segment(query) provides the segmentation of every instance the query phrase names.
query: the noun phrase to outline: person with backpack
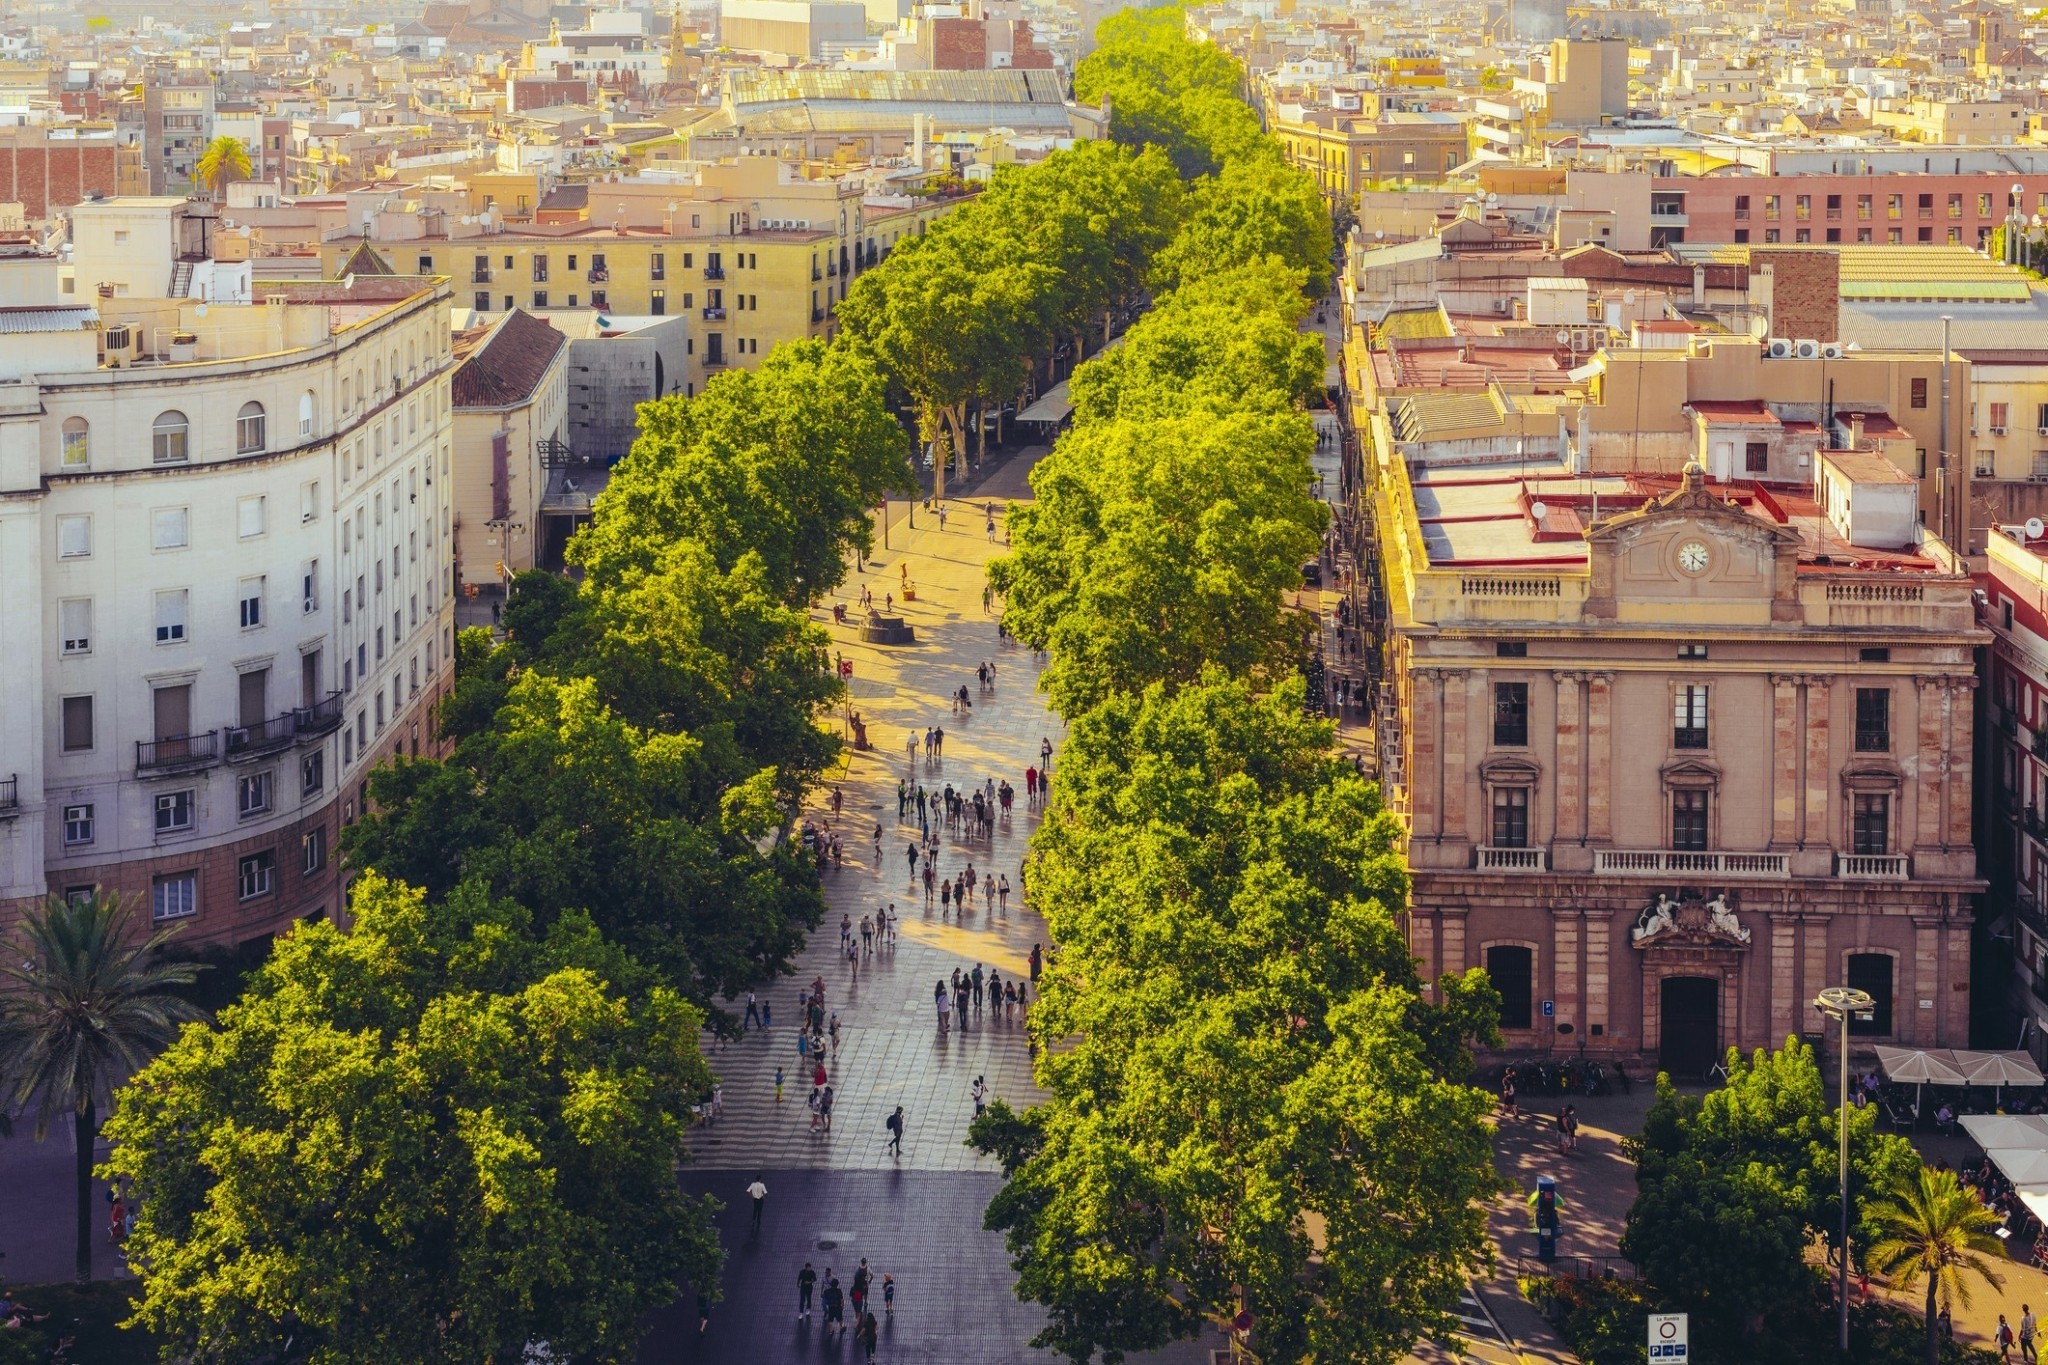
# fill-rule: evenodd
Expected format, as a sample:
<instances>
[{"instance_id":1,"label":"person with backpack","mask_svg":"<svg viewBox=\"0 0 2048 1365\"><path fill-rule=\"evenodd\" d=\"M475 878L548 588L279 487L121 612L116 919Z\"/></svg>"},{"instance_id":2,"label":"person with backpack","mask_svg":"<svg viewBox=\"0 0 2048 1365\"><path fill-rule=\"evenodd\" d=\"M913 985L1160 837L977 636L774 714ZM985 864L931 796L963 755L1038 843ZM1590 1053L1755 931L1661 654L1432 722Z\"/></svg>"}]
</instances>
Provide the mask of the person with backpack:
<instances>
[{"instance_id":1,"label":"person with backpack","mask_svg":"<svg viewBox=\"0 0 2048 1365\"><path fill-rule=\"evenodd\" d=\"M843 1331L844 1292L828 1266L825 1273L825 1286L822 1292L822 1300L824 1311L824 1324L828 1333L836 1328Z\"/></svg>"},{"instance_id":2,"label":"person with backpack","mask_svg":"<svg viewBox=\"0 0 2048 1365\"><path fill-rule=\"evenodd\" d=\"M903 1107L898 1104L892 1114L885 1119L885 1126L890 1134L887 1147L893 1157L901 1157L901 1144L905 1119Z\"/></svg>"},{"instance_id":3,"label":"person with backpack","mask_svg":"<svg viewBox=\"0 0 2048 1365\"><path fill-rule=\"evenodd\" d=\"M851 1302L856 1321L864 1315L871 1281L871 1275L866 1259L862 1258L853 1278L851 1296Z\"/></svg>"},{"instance_id":4,"label":"person with backpack","mask_svg":"<svg viewBox=\"0 0 2048 1365\"><path fill-rule=\"evenodd\" d=\"M2001 1361L2006 1363L2010 1358L2010 1353L2015 1341L2014 1333L2004 1314L1998 1315L1998 1321L1994 1336L1994 1343L1998 1348Z\"/></svg>"}]
</instances>

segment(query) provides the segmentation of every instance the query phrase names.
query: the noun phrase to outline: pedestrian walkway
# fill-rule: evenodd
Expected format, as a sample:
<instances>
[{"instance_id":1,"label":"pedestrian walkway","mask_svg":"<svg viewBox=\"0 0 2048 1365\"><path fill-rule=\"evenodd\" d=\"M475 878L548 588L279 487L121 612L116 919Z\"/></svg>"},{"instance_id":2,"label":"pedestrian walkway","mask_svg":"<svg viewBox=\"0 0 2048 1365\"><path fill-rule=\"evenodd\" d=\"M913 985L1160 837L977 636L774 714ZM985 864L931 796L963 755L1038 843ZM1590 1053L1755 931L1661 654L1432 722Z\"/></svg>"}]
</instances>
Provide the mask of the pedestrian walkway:
<instances>
[{"instance_id":1,"label":"pedestrian walkway","mask_svg":"<svg viewBox=\"0 0 2048 1365\"><path fill-rule=\"evenodd\" d=\"M964 1146L975 1078L984 1078L988 1095L1022 1106L1037 1102L1023 1021L970 1012L965 1029L938 1031L933 986L973 967L1028 984L1031 945L1049 942L1041 919L1023 904L1021 862L1039 811L1025 799L1025 769L1038 764L1041 740L1060 745L1064 731L1035 689L1039 670L1029 650L997 638L995 613L983 607L986 562L1004 552L1004 503L1029 491L1024 480L1037 453L1029 450L990 472L973 500L948 500L945 528L920 505L894 504L886 547L840 590L848 623L834 625L829 602L816 614L853 670L843 726L857 713L874 748L857 754L813 802L808 817L840 836L845 862L823 873L829 912L788 977L756 987L774 1022L722 1047L706 1035L711 1064L721 1078L723 1118L699 1126L692 1136L693 1165L712 1171L750 1167L994 1171L997 1165ZM904 853L920 834L914 810L898 819L897 784L976 789L989 779L1015 787L1013 810L998 821L992 840L943 836L938 871L949 878L968 866L1010 881L1007 911L976 896L966 914L942 915L937 898L928 909ZM810 1063L798 1055L799 991L821 977L826 1011L839 1017L839 1046L825 1058L835 1101L831 1133L810 1132ZM858 640L863 586L882 604L886 593L918 635L911 647L870 646ZM849 964L840 942L841 916L859 922L893 901L901 925L896 940ZM907 1117L901 1157L888 1152L885 1120L899 1104ZM927 762L921 740L926 726L944 727L943 754ZM993 690L983 690L975 671L986 660L996 664ZM962 714L947 699L964 684L972 706ZM996 537L990 540L984 508L995 507ZM905 737L920 736L917 757L905 756ZM776 1102L774 1075L784 1071L783 1100ZM833 786L842 800L836 816L830 805ZM871 833L882 829L879 859Z\"/></svg>"}]
</instances>

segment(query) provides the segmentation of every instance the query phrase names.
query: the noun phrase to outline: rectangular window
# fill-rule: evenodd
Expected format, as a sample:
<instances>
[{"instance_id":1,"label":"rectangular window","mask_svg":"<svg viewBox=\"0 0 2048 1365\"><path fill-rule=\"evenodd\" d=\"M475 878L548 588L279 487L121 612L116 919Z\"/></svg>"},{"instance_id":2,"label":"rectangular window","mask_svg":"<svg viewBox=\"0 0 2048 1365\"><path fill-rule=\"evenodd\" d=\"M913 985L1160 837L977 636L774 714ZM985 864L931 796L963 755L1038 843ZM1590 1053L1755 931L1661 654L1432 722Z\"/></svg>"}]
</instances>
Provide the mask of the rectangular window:
<instances>
[{"instance_id":1,"label":"rectangular window","mask_svg":"<svg viewBox=\"0 0 2048 1365\"><path fill-rule=\"evenodd\" d=\"M532 296L533 301L532 306L537 310L543 310L550 307L548 290L534 290Z\"/></svg>"},{"instance_id":2,"label":"rectangular window","mask_svg":"<svg viewBox=\"0 0 2048 1365\"><path fill-rule=\"evenodd\" d=\"M173 792L158 793L154 802L154 830L159 835L192 829L194 814L194 793L190 788Z\"/></svg>"},{"instance_id":3,"label":"rectangular window","mask_svg":"<svg viewBox=\"0 0 2048 1365\"><path fill-rule=\"evenodd\" d=\"M1679 749L1705 749L1709 747L1708 721L1708 686L1704 684L1680 685L1676 690L1673 741L1673 747Z\"/></svg>"},{"instance_id":4,"label":"rectangular window","mask_svg":"<svg viewBox=\"0 0 2048 1365\"><path fill-rule=\"evenodd\" d=\"M1948 195L1947 200L1947 216L1952 219L1960 219L1963 215L1963 196L1957 193Z\"/></svg>"},{"instance_id":5,"label":"rectangular window","mask_svg":"<svg viewBox=\"0 0 2048 1365\"><path fill-rule=\"evenodd\" d=\"M1752 442L1745 443L1745 471L1751 473L1766 473L1769 468L1769 447L1767 442Z\"/></svg>"},{"instance_id":6,"label":"rectangular window","mask_svg":"<svg viewBox=\"0 0 2048 1365\"><path fill-rule=\"evenodd\" d=\"M1889 752L1891 748L1889 706L1891 691L1887 687L1856 688L1856 716L1855 749L1859 752Z\"/></svg>"},{"instance_id":7,"label":"rectangular window","mask_svg":"<svg viewBox=\"0 0 2048 1365\"><path fill-rule=\"evenodd\" d=\"M89 557L92 553L91 518L80 514L57 517L58 557L63 558Z\"/></svg>"},{"instance_id":8,"label":"rectangular window","mask_svg":"<svg viewBox=\"0 0 2048 1365\"><path fill-rule=\"evenodd\" d=\"M324 749L315 749L302 759L302 796L312 796L324 790Z\"/></svg>"},{"instance_id":9,"label":"rectangular window","mask_svg":"<svg viewBox=\"0 0 2048 1365\"><path fill-rule=\"evenodd\" d=\"M532 280L537 283L549 281L549 258L544 254L536 254L532 259Z\"/></svg>"},{"instance_id":10,"label":"rectangular window","mask_svg":"<svg viewBox=\"0 0 2048 1365\"><path fill-rule=\"evenodd\" d=\"M320 483L315 480L302 485L301 508L301 524L308 524L318 519L320 507ZM310 416L305 419L305 425L310 427Z\"/></svg>"},{"instance_id":11,"label":"rectangular window","mask_svg":"<svg viewBox=\"0 0 2048 1365\"><path fill-rule=\"evenodd\" d=\"M195 870L155 878L152 883L152 919L160 922L190 917L196 914L196 897L197 875Z\"/></svg>"},{"instance_id":12,"label":"rectangular window","mask_svg":"<svg viewBox=\"0 0 2048 1365\"><path fill-rule=\"evenodd\" d=\"M1852 823L1852 853L1861 856L1883 856L1889 852L1889 795L1882 793L1856 793L1854 797Z\"/></svg>"},{"instance_id":13,"label":"rectangular window","mask_svg":"<svg viewBox=\"0 0 2048 1365\"><path fill-rule=\"evenodd\" d=\"M189 544L189 511L186 507L158 509L152 513L152 547L157 550L185 549Z\"/></svg>"},{"instance_id":14,"label":"rectangular window","mask_svg":"<svg viewBox=\"0 0 2048 1365\"><path fill-rule=\"evenodd\" d=\"M62 748L64 752L82 752L92 750L95 744L94 700L91 695L65 697L62 701Z\"/></svg>"},{"instance_id":15,"label":"rectangular window","mask_svg":"<svg viewBox=\"0 0 2048 1365\"><path fill-rule=\"evenodd\" d=\"M664 316L666 311L665 296L665 290L657 288L652 290L650 294L650 314L656 316Z\"/></svg>"},{"instance_id":16,"label":"rectangular window","mask_svg":"<svg viewBox=\"0 0 2048 1365\"><path fill-rule=\"evenodd\" d=\"M2004 434L2009 424L2009 404L2004 402L1993 402L1988 405L1989 409L1989 426L1992 434Z\"/></svg>"},{"instance_id":17,"label":"rectangular window","mask_svg":"<svg viewBox=\"0 0 2048 1365\"><path fill-rule=\"evenodd\" d=\"M95 807L91 804L64 805L62 812L63 828L63 841L66 846L91 845L95 836Z\"/></svg>"},{"instance_id":18,"label":"rectangular window","mask_svg":"<svg viewBox=\"0 0 2048 1365\"><path fill-rule=\"evenodd\" d=\"M274 775L267 771L242 776L238 781L238 814L242 819L269 812L274 806Z\"/></svg>"},{"instance_id":19,"label":"rectangular window","mask_svg":"<svg viewBox=\"0 0 2048 1365\"><path fill-rule=\"evenodd\" d=\"M326 865L326 840L324 828L315 828L302 835L302 875L310 877L322 871Z\"/></svg>"},{"instance_id":20,"label":"rectangular window","mask_svg":"<svg viewBox=\"0 0 2048 1365\"><path fill-rule=\"evenodd\" d=\"M275 872L275 855L273 850L265 850L238 859L238 895L240 900L247 901L269 895L274 888Z\"/></svg>"},{"instance_id":21,"label":"rectangular window","mask_svg":"<svg viewBox=\"0 0 2048 1365\"><path fill-rule=\"evenodd\" d=\"M1928 380L1924 377L1917 377L1910 380L1910 406L1915 409L1925 409L1928 405Z\"/></svg>"},{"instance_id":22,"label":"rectangular window","mask_svg":"<svg viewBox=\"0 0 2048 1365\"><path fill-rule=\"evenodd\" d=\"M317 559L308 562L302 574L302 614L313 614L318 608L319 562Z\"/></svg>"},{"instance_id":23,"label":"rectangular window","mask_svg":"<svg viewBox=\"0 0 2048 1365\"><path fill-rule=\"evenodd\" d=\"M1517 945L1496 945L1486 949L1486 970L1501 998L1500 1027L1509 1030L1528 1030L1532 1025L1534 1010L1533 952L1530 948Z\"/></svg>"},{"instance_id":24,"label":"rectangular window","mask_svg":"<svg viewBox=\"0 0 2048 1365\"><path fill-rule=\"evenodd\" d=\"M186 631L189 591L184 589L158 591L154 596L155 614L155 639L158 644L181 643L186 637Z\"/></svg>"},{"instance_id":25,"label":"rectangular window","mask_svg":"<svg viewBox=\"0 0 2048 1365\"><path fill-rule=\"evenodd\" d=\"M263 622L264 578L242 579L238 594L240 626L245 630L260 626Z\"/></svg>"},{"instance_id":26,"label":"rectangular window","mask_svg":"<svg viewBox=\"0 0 2048 1365\"><path fill-rule=\"evenodd\" d=\"M1672 848L1677 851L1706 851L1708 844L1708 792L1697 790L1680 790L1672 792Z\"/></svg>"},{"instance_id":27,"label":"rectangular window","mask_svg":"<svg viewBox=\"0 0 2048 1365\"><path fill-rule=\"evenodd\" d=\"M239 498L237 508L238 538L245 539L263 535L267 528L267 500L263 495Z\"/></svg>"},{"instance_id":28,"label":"rectangular window","mask_svg":"<svg viewBox=\"0 0 2048 1365\"><path fill-rule=\"evenodd\" d=\"M1528 742L1528 684L1519 682L1495 683L1493 741L1496 746L1526 746Z\"/></svg>"},{"instance_id":29,"label":"rectangular window","mask_svg":"<svg viewBox=\"0 0 2048 1365\"><path fill-rule=\"evenodd\" d=\"M59 601L59 618L61 654L69 656L90 654L93 628L93 600L89 598L68 598Z\"/></svg>"},{"instance_id":30,"label":"rectangular window","mask_svg":"<svg viewBox=\"0 0 2048 1365\"><path fill-rule=\"evenodd\" d=\"M1496 653L1498 657L1511 658L1527 658L1527 643L1523 641L1514 642L1501 641L1496 643Z\"/></svg>"},{"instance_id":31,"label":"rectangular window","mask_svg":"<svg viewBox=\"0 0 2048 1365\"><path fill-rule=\"evenodd\" d=\"M66 469L80 469L88 467L90 462L90 445L89 430L81 418L66 420L61 435L61 466Z\"/></svg>"},{"instance_id":32,"label":"rectangular window","mask_svg":"<svg viewBox=\"0 0 2048 1365\"><path fill-rule=\"evenodd\" d=\"M1528 805L1529 789L1525 787L1496 787L1493 793L1493 810L1492 843L1494 847L1519 849L1528 847Z\"/></svg>"},{"instance_id":33,"label":"rectangular window","mask_svg":"<svg viewBox=\"0 0 2048 1365\"><path fill-rule=\"evenodd\" d=\"M1846 966L1846 985L1870 995L1874 1007L1864 1015L1852 1016L1847 1027L1851 1035L1887 1037L1893 1033L1894 959L1886 953L1853 953L1848 956Z\"/></svg>"},{"instance_id":34,"label":"rectangular window","mask_svg":"<svg viewBox=\"0 0 2048 1365\"><path fill-rule=\"evenodd\" d=\"M665 279L665 254L660 252L655 252L650 255L650 279L661 280Z\"/></svg>"}]
</instances>

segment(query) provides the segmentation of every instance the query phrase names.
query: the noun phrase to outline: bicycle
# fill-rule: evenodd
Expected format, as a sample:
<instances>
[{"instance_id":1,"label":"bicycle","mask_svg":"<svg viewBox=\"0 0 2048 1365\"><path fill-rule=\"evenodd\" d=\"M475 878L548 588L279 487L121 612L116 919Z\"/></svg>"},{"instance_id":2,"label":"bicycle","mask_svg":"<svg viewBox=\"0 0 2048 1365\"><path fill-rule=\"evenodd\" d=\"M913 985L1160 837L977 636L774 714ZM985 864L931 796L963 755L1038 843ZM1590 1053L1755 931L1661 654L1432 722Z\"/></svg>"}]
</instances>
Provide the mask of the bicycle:
<instances>
[{"instance_id":1,"label":"bicycle","mask_svg":"<svg viewBox=\"0 0 2048 1365\"><path fill-rule=\"evenodd\" d=\"M1711 1064L1704 1072L1702 1076L1702 1083L1710 1087L1716 1084L1717 1076L1720 1084L1726 1084L1730 1079L1730 1074L1724 1059Z\"/></svg>"}]
</instances>

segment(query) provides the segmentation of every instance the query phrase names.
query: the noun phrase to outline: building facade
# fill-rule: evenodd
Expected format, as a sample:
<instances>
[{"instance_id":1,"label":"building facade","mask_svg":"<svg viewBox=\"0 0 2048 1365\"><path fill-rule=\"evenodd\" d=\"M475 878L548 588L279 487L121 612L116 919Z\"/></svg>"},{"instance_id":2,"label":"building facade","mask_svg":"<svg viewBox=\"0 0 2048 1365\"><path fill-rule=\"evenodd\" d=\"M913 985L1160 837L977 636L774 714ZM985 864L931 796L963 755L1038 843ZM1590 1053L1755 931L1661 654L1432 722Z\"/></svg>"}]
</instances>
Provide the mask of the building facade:
<instances>
[{"instance_id":1,"label":"building facade","mask_svg":"<svg viewBox=\"0 0 2048 1365\"><path fill-rule=\"evenodd\" d=\"M1980 785L1979 842L1998 920L2009 906L2013 971L2009 999L2025 1026L2025 1044L2037 1059L2048 1059L2048 899L2048 540L2029 536L2024 524L1995 527L1987 538L1986 567L1979 580L1984 592L1982 618L1994 637L1987 654L1984 750L1987 761Z\"/></svg>"},{"instance_id":2,"label":"building facade","mask_svg":"<svg viewBox=\"0 0 2048 1365\"><path fill-rule=\"evenodd\" d=\"M141 900L155 924L189 924L188 939L234 944L276 933L297 919L340 914L337 831L362 810L369 768L390 754L431 751L430 706L453 681L447 281L391 278L277 284L260 305L100 296L96 307L58 306L56 263L18 244L0 258L0 298L35 327L11 332L0 349L0 582L0 680L7 695L39 702L5 709L0 742L0 922L47 896L103 888Z\"/></svg>"}]
</instances>

